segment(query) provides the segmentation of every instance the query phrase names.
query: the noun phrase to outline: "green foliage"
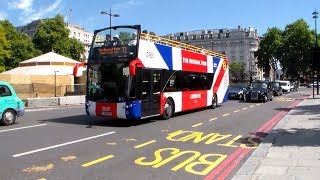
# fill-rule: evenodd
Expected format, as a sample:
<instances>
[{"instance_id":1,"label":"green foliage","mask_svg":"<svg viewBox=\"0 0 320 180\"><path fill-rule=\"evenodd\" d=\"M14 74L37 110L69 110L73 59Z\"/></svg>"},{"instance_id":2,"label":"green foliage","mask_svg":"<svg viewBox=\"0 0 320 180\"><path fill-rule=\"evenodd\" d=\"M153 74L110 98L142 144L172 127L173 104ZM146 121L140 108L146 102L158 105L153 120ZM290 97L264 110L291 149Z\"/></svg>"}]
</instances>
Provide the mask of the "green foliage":
<instances>
[{"instance_id":1,"label":"green foliage","mask_svg":"<svg viewBox=\"0 0 320 180\"><path fill-rule=\"evenodd\" d=\"M69 38L69 31L65 26L64 19L61 15L57 14L54 18L44 20L44 22L39 25L39 28L35 35L33 39L33 42L38 49L42 51L42 53L47 53L53 51L64 56L66 56L76 60L80 60L80 56L84 53L84 48L82 44L78 41L75 39Z\"/></svg>"},{"instance_id":2,"label":"green foliage","mask_svg":"<svg viewBox=\"0 0 320 180\"><path fill-rule=\"evenodd\" d=\"M263 69L267 75L272 67L276 69L276 63L279 62L282 67L282 71L285 72L286 76L295 79L299 78L299 74L306 74L310 69L310 63L311 59L310 54L310 50L314 43L314 33L303 19L299 19L299 20L287 25L283 31L275 27L270 29L264 34L264 38L261 40L259 49L254 54L258 61L258 67L263 68Z\"/></svg>"},{"instance_id":3,"label":"green foliage","mask_svg":"<svg viewBox=\"0 0 320 180\"><path fill-rule=\"evenodd\" d=\"M245 71L244 64L240 62L231 62L229 66L229 71L231 80L233 80L236 84L236 82L243 81L245 78Z\"/></svg>"},{"instance_id":4,"label":"green foliage","mask_svg":"<svg viewBox=\"0 0 320 180\"><path fill-rule=\"evenodd\" d=\"M310 50L313 46L313 42L314 37L306 22L302 19L299 19L291 24L287 25L283 33L283 44L279 48L277 52L277 56L282 66L284 72L293 79L299 78L299 74L304 73L309 70L311 59L310 54Z\"/></svg>"},{"instance_id":5,"label":"green foliage","mask_svg":"<svg viewBox=\"0 0 320 180\"><path fill-rule=\"evenodd\" d=\"M270 70L271 69L270 64L275 68L276 68L277 59L276 58L276 54L278 49L281 44L282 46L282 31L275 27L273 28L269 28L265 34L264 33L264 38L261 40L259 48L254 54L258 61L257 62L258 67L263 69L266 74L269 74Z\"/></svg>"},{"instance_id":6,"label":"green foliage","mask_svg":"<svg viewBox=\"0 0 320 180\"><path fill-rule=\"evenodd\" d=\"M3 26L0 23L0 72L3 72L5 69L4 64L4 60L5 58L9 58L10 56L10 45L5 36L5 34Z\"/></svg>"},{"instance_id":7,"label":"green foliage","mask_svg":"<svg viewBox=\"0 0 320 180\"><path fill-rule=\"evenodd\" d=\"M0 23L4 28L5 35L10 45L10 49L11 55L10 57L6 57L4 60L5 70L9 70L18 66L19 62L32 58L40 54L40 51L36 50L32 42L30 37L25 34L19 34L13 26L9 21L5 20L6 21L0 21Z\"/></svg>"},{"instance_id":8,"label":"green foliage","mask_svg":"<svg viewBox=\"0 0 320 180\"><path fill-rule=\"evenodd\" d=\"M131 39L131 34L128 32L120 32L119 34L119 38L122 40L126 40Z\"/></svg>"}]
</instances>

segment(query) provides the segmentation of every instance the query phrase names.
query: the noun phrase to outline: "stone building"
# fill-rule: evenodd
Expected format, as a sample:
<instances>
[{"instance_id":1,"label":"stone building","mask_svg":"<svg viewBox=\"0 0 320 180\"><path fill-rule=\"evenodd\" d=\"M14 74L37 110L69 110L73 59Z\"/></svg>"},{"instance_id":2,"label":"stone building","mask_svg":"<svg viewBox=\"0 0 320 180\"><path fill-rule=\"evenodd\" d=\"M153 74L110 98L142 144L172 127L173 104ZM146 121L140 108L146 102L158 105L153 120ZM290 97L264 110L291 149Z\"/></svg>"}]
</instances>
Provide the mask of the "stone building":
<instances>
[{"instance_id":1,"label":"stone building","mask_svg":"<svg viewBox=\"0 0 320 180\"><path fill-rule=\"evenodd\" d=\"M245 70L247 74L247 80L250 76L252 73L252 78L257 80L261 80L264 78L264 74L262 70L257 67L256 62L257 61L254 57L254 52L258 49L259 45L259 38L257 32L257 30L250 27L248 28L241 28L239 25L237 29L218 29L200 30L184 32L180 32L169 34L164 37L174 40L205 48L211 50L218 52L226 52L229 62L240 62L244 64Z\"/></svg>"}]
</instances>

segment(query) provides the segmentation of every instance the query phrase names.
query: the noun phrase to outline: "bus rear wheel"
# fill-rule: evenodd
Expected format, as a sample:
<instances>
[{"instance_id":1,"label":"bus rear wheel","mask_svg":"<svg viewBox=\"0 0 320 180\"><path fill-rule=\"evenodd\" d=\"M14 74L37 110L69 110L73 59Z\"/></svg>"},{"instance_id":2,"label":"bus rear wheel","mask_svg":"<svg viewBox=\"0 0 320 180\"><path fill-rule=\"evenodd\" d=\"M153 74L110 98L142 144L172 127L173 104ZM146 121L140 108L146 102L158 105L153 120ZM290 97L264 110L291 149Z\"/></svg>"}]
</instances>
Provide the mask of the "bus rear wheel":
<instances>
[{"instance_id":1,"label":"bus rear wheel","mask_svg":"<svg viewBox=\"0 0 320 180\"><path fill-rule=\"evenodd\" d=\"M168 119L172 117L173 115L174 108L173 105L172 101L169 99L167 99L164 106L164 110L163 115L162 114L163 119Z\"/></svg>"}]
</instances>

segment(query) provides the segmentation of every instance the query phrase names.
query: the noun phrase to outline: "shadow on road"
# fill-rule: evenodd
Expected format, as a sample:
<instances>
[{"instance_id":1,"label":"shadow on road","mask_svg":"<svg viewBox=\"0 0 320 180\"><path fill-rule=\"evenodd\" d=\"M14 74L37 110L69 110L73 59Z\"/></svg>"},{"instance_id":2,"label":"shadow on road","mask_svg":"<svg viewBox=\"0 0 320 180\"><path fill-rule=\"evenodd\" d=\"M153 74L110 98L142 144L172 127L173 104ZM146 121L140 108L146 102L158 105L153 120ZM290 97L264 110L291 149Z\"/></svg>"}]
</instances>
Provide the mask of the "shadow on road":
<instances>
[{"instance_id":1,"label":"shadow on road","mask_svg":"<svg viewBox=\"0 0 320 180\"><path fill-rule=\"evenodd\" d=\"M100 118L90 118L86 115L80 115L78 116L74 116L66 117L51 119L43 120L39 120L40 123L50 122L57 123L71 124L80 125L88 125L87 127L89 128L93 126L98 126L117 127L127 127L136 126L148 123L154 122L155 120L155 118L151 119L152 118L140 120L128 120L122 119L108 120Z\"/></svg>"}]
</instances>

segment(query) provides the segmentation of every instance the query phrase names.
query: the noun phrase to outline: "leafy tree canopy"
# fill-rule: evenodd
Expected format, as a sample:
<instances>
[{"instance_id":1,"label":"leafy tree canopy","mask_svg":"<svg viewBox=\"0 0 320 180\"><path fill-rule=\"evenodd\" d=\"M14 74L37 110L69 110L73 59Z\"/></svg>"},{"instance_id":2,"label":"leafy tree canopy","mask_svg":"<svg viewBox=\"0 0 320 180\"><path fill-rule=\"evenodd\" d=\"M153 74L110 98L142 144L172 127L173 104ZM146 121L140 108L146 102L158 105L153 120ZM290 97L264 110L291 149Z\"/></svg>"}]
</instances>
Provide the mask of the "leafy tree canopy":
<instances>
[{"instance_id":1,"label":"leafy tree canopy","mask_svg":"<svg viewBox=\"0 0 320 180\"><path fill-rule=\"evenodd\" d=\"M314 43L314 37L306 22L302 19L299 19L291 24L287 25L283 33L283 43L278 49L277 53L277 57L279 60L286 75L294 79L299 77L299 74L306 72L309 69L311 57L310 56L310 49Z\"/></svg>"},{"instance_id":2,"label":"leafy tree canopy","mask_svg":"<svg viewBox=\"0 0 320 180\"><path fill-rule=\"evenodd\" d=\"M0 21L0 23L4 28L5 35L10 45L10 49L11 55L10 57L6 57L4 60L5 70L9 70L18 66L19 62L32 58L40 54L40 51L35 49L34 45L31 40L31 39L28 35L24 34L19 34L13 26L9 21L5 20L6 21Z\"/></svg>"},{"instance_id":3,"label":"leafy tree canopy","mask_svg":"<svg viewBox=\"0 0 320 180\"><path fill-rule=\"evenodd\" d=\"M265 34L264 35L263 39L261 40L259 49L254 53L254 55L257 59L257 63L258 67L263 69L268 75L271 69L270 64L275 68L276 68L276 62L277 64L276 55L277 51L279 47L282 43L282 31L275 27L273 28L269 28Z\"/></svg>"},{"instance_id":4,"label":"leafy tree canopy","mask_svg":"<svg viewBox=\"0 0 320 180\"><path fill-rule=\"evenodd\" d=\"M4 64L4 60L5 58L9 58L10 56L10 45L5 36L5 34L3 26L0 23L0 72L3 72L5 69Z\"/></svg>"},{"instance_id":5,"label":"leafy tree canopy","mask_svg":"<svg viewBox=\"0 0 320 180\"><path fill-rule=\"evenodd\" d=\"M57 14L54 18L47 19L39 25L39 28L35 35L33 39L33 41L36 47L44 53L54 51L59 54L69 57L76 60L80 60L81 55L84 53L84 48L82 44L78 41L75 39L69 38L69 31L65 26L64 19L61 15Z\"/></svg>"},{"instance_id":6,"label":"leafy tree canopy","mask_svg":"<svg viewBox=\"0 0 320 180\"><path fill-rule=\"evenodd\" d=\"M240 62L231 62L229 66L229 68L230 66L229 71L231 77L231 81L232 80L235 82L243 81L245 78L245 71L244 64Z\"/></svg>"}]
</instances>

